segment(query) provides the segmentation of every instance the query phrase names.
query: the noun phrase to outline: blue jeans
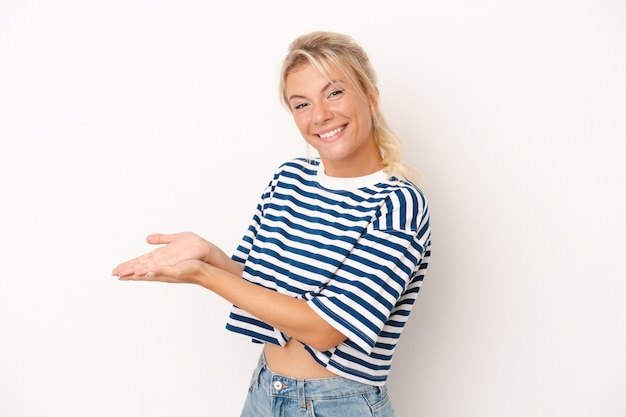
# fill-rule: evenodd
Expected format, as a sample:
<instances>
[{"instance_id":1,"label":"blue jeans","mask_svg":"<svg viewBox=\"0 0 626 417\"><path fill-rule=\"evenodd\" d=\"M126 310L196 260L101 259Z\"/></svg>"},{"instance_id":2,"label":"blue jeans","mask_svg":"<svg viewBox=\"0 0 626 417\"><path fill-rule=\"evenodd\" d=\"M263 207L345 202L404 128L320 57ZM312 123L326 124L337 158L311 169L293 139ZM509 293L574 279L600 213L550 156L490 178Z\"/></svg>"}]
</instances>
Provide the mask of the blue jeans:
<instances>
[{"instance_id":1,"label":"blue jeans","mask_svg":"<svg viewBox=\"0 0 626 417\"><path fill-rule=\"evenodd\" d=\"M333 417L394 417L393 409L385 386L375 386L362 383L341 377L306 379L294 379L273 373L266 364L262 354L254 372L242 413L241 417Z\"/></svg>"}]
</instances>

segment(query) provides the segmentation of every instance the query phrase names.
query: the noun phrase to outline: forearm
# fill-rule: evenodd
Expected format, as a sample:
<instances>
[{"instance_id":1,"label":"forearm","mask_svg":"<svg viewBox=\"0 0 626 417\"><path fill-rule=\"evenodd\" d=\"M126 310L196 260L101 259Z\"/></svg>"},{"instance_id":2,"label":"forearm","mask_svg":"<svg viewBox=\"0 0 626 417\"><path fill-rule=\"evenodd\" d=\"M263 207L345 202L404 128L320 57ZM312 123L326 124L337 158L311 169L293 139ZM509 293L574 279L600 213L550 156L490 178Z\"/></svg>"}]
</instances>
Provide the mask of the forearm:
<instances>
[{"instance_id":1,"label":"forearm","mask_svg":"<svg viewBox=\"0 0 626 417\"><path fill-rule=\"evenodd\" d=\"M345 336L335 329L310 308L304 300L299 300L252 283L243 279L243 265L234 261L216 246L202 244L193 251L184 251L193 255L172 265L178 255L157 259L152 253L125 263L114 269L113 274L118 276L120 280L129 281L134 280L157 281L176 283L192 283L200 285L212 291L223 298L293 338L322 351L328 350L345 340Z\"/></svg>"},{"instance_id":2,"label":"forearm","mask_svg":"<svg viewBox=\"0 0 626 417\"><path fill-rule=\"evenodd\" d=\"M199 275L198 284L210 290L228 301L293 338L322 351L328 350L345 340L345 336L335 329L310 308L306 302L277 292L252 283L241 278L241 273L235 274L229 271L207 265Z\"/></svg>"},{"instance_id":3,"label":"forearm","mask_svg":"<svg viewBox=\"0 0 626 417\"><path fill-rule=\"evenodd\" d=\"M244 268L243 264L235 261L231 258L226 255L226 254L216 247L214 247L214 251L211 258L207 258L203 259L203 261L216 269L224 271L228 273L237 277L241 277L243 273ZM220 253L220 256L216 256L215 252L217 249Z\"/></svg>"}]
</instances>

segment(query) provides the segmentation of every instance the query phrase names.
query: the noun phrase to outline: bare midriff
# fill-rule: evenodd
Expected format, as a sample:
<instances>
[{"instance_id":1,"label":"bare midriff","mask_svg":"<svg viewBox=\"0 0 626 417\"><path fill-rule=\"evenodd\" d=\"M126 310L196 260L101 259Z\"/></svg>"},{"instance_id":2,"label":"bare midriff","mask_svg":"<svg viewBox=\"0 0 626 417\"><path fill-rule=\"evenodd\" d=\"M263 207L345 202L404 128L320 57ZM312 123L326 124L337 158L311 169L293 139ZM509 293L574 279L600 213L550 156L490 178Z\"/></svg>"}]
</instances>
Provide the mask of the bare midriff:
<instances>
[{"instance_id":1,"label":"bare midriff","mask_svg":"<svg viewBox=\"0 0 626 417\"><path fill-rule=\"evenodd\" d=\"M337 375L331 372L321 365L317 363L301 343L294 339L290 339L284 347L272 344L266 343L264 347L264 354L267 365L273 372L287 377L305 379L320 378L337 377Z\"/></svg>"}]
</instances>

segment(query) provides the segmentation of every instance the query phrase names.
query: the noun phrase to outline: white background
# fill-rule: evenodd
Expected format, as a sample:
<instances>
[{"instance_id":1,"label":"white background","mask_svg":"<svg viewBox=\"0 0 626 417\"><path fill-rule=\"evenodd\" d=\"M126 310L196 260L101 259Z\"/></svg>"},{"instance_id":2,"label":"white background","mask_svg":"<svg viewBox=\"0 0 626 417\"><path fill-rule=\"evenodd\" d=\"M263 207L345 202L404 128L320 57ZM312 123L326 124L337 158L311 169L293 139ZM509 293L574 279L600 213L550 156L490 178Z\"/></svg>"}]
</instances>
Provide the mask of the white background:
<instances>
[{"instance_id":1,"label":"white background","mask_svg":"<svg viewBox=\"0 0 626 417\"><path fill-rule=\"evenodd\" d=\"M626 415L626 273L625 262L626 4L619 0L391 2L318 0L313 2L111 0L106 2L1 0L0 9L0 411L1 417L152 417L237 416L260 348L223 329L229 303L196 286L119 282L109 275L114 265L149 250L143 239L148 233L194 230L231 252L246 228L257 198L280 161L305 154L305 145L277 97L278 68L289 42L298 34L318 29L342 31L355 37L366 49L379 73L383 110L405 142L408 160L425 173L433 226L433 254L426 280L397 353L389 384L398 417L622 417Z\"/></svg>"}]
</instances>

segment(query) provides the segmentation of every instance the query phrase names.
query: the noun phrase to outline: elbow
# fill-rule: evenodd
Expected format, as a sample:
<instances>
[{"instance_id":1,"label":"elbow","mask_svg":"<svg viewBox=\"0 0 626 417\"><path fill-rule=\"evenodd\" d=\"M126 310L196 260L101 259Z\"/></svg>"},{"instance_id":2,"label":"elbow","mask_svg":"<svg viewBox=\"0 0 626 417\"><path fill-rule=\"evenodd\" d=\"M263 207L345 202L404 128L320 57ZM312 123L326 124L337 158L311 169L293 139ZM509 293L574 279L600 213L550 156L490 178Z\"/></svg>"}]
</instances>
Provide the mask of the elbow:
<instances>
[{"instance_id":1,"label":"elbow","mask_svg":"<svg viewBox=\"0 0 626 417\"><path fill-rule=\"evenodd\" d=\"M330 350L345 341L347 338L346 336L334 329L330 329L329 331L321 332L306 342L305 343L309 346L317 350L322 352Z\"/></svg>"}]
</instances>

